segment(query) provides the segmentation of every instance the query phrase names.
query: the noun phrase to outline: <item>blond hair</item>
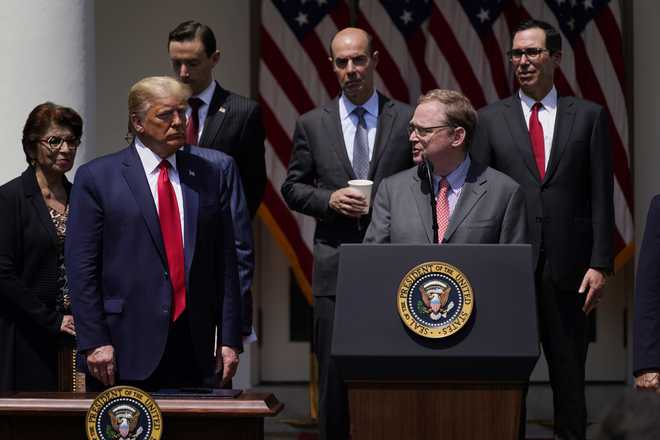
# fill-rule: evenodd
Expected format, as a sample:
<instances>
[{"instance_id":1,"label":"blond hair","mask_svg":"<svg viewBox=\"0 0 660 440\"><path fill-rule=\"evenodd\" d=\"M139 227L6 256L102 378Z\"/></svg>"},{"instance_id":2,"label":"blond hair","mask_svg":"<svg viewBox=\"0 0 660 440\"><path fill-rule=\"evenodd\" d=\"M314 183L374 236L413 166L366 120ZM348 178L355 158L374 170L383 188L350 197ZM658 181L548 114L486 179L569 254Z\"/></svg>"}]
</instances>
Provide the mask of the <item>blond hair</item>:
<instances>
[{"instance_id":1,"label":"blond hair","mask_svg":"<svg viewBox=\"0 0 660 440\"><path fill-rule=\"evenodd\" d=\"M135 114L142 120L155 100L173 96L179 98L182 102L187 100L192 94L190 87L171 77L165 76L152 76L141 79L130 88L128 98L129 127L133 130L131 119L131 115Z\"/></svg>"}]
</instances>

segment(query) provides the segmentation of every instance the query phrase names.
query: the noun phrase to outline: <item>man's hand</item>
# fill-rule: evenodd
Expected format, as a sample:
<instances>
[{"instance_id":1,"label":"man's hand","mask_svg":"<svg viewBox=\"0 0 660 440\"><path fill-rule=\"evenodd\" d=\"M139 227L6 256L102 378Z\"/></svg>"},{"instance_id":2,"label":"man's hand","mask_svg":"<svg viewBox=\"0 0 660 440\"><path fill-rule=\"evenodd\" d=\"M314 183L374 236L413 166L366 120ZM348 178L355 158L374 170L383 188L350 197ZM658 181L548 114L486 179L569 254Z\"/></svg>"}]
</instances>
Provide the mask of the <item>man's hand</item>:
<instances>
[{"instance_id":1,"label":"man's hand","mask_svg":"<svg viewBox=\"0 0 660 440\"><path fill-rule=\"evenodd\" d=\"M634 387L640 390L658 391L660 387L660 372L652 371L641 374L635 378Z\"/></svg>"},{"instance_id":2,"label":"man's hand","mask_svg":"<svg viewBox=\"0 0 660 440\"><path fill-rule=\"evenodd\" d=\"M585 274L579 289L579 293L587 293L582 311L587 315L598 306L604 293L603 288L605 285L605 275L600 270L589 268Z\"/></svg>"},{"instance_id":3,"label":"man's hand","mask_svg":"<svg viewBox=\"0 0 660 440\"><path fill-rule=\"evenodd\" d=\"M101 346L87 352L86 359L90 374L101 382L106 386L111 386L115 384L115 375L116 367L114 349L112 345L104 345L106 346Z\"/></svg>"},{"instance_id":4,"label":"man's hand","mask_svg":"<svg viewBox=\"0 0 660 440\"><path fill-rule=\"evenodd\" d=\"M222 372L221 386L223 386L230 381L235 374L239 363L239 354L237 350L232 347L226 346L222 346L220 352L222 356L216 356L216 360L217 364L216 369L216 373Z\"/></svg>"},{"instance_id":5,"label":"man's hand","mask_svg":"<svg viewBox=\"0 0 660 440\"><path fill-rule=\"evenodd\" d=\"M330 208L342 214L351 217L358 218L367 213L367 201L363 194L355 189L348 187L342 188L332 193L330 197L329 204Z\"/></svg>"},{"instance_id":6,"label":"man's hand","mask_svg":"<svg viewBox=\"0 0 660 440\"><path fill-rule=\"evenodd\" d=\"M72 315L64 315L63 318L60 328L60 332L68 333L69 334L73 336L75 336L75 330L74 319Z\"/></svg>"}]
</instances>

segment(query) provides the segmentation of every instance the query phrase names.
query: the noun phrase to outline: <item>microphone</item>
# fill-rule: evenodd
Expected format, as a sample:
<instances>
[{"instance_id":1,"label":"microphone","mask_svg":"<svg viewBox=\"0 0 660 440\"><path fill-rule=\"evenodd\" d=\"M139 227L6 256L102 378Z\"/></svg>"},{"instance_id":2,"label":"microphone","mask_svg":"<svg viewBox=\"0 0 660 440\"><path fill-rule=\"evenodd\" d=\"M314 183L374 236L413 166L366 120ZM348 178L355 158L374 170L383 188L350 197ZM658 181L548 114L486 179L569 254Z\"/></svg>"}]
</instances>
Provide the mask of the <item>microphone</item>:
<instances>
[{"instance_id":1,"label":"microphone","mask_svg":"<svg viewBox=\"0 0 660 440\"><path fill-rule=\"evenodd\" d=\"M418 174L421 178L426 178L429 188L429 196L432 215L433 242L438 244L438 225L436 207L436 200L434 188L434 182L432 174L433 172L433 166L426 156L425 151L422 154L422 161L419 165Z\"/></svg>"}]
</instances>

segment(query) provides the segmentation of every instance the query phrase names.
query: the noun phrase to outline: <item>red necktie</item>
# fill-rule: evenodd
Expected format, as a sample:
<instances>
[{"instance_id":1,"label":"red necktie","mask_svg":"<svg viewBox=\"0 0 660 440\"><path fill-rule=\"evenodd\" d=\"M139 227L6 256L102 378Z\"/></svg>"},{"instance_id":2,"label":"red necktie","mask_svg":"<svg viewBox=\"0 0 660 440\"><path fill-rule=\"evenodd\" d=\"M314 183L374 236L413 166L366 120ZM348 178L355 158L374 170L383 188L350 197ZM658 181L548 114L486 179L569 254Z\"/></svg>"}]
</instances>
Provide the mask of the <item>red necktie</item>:
<instances>
[{"instance_id":1,"label":"red necktie","mask_svg":"<svg viewBox=\"0 0 660 440\"><path fill-rule=\"evenodd\" d=\"M532 110L529 122L529 134L536 163L541 179L544 179L545 169L545 152L543 128L538 117L538 113L542 106L541 102L537 102L532 106Z\"/></svg>"},{"instance_id":2,"label":"red necktie","mask_svg":"<svg viewBox=\"0 0 660 440\"><path fill-rule=\"evenodd\" d=\"M441 243L448 226L450 214L449 209L448 195L449 185L446 177L441 179L436 200L436 213L438 225L438 243Z\"/></svg>"},{"instance_id":3,"label":"red necktie","mask_svg":"<svg viewBox=\"0 0 660 440\"><path fill-rule=\"evenodd\" d=\"M169 275L173 290L173 299L172 321L176 320L185 308L186 304L183 241L182 243L181 225L177 201L174 189L169 178L168 169L170 165L168 161L164 160L159 164L159 172L157 189L158 195L159 220L168 262Z\"/></svg>"},{"instance_id":4,"label":"red necktie","mask_svg":"<svg viewBox=\"0 0 660 440\"><path fill-rule=\"evenodd\" d=\"M187 122L186 129L186 143L190 145L198 145L199 119L199 108L205 103L200 98L192 97L188 99L188 103L191 109L191 115Z\"/></svg>"}]
</instances>

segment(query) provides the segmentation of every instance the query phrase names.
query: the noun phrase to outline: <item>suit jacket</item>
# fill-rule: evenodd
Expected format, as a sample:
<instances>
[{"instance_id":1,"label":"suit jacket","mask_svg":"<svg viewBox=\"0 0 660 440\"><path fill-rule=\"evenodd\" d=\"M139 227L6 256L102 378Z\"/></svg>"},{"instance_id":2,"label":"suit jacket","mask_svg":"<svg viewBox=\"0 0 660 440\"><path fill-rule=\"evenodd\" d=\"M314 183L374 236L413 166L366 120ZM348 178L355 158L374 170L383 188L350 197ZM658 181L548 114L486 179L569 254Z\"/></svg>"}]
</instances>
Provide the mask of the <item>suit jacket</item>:
<instances>
[{"instance_id":1,"label":"suit jacket","mask_svg":"<svg viewBox=\"0 0 660 440\"><path fill-rule=\"evenodd\" d=\"M542 180L536 167L519 97L515 95L481 109L471 152L475 160L490 166L510 176L520 184L525 195L530 235L537 262L540 246L544 248L550 266L553 279L564 290L577 291L588 267L611 271L613 264L613 182L611 148L608 132L607 114L601 106L573 97L559 97L552 148L545 175Z\"/></svg>"},{"instance_id":2,"label":"suit jacket","mask_svg":"<svg viewBox=\"0 0 660 440\"><path fill-rule=\"evenodd\" d=\"M442 243L527 243L527 228L523 194L518 184L507 176L473 161L470 166L465 182L458 200L453 211ZM364 243L433 243L432 212L430 201L428 179L419 176L419 167L414 167L383 180L375 198L371 222L365 236Z\"/></svg>"},{"instance_id":3,"label":"suit jacket","mask_svg":"<svg viewBox=\"0 0 660 440\"><path fill-rule=\"evenodd\" d=\"M56 300L58 292L58 248L56 231L37 182L34 168L30 167L18 177L0 187L0 286L0 391L16 390L14 379L18 369L29 369L34 378L34 389L55 391L57 387L56 370L57 338L59 334L63 315L56 310ZM64 178L65 189L70 192L70 183Z\"/></svg>"},{"instance_id":4,"label":"suit jacket","mask_svg":"<svg viewBox=\"0 0 660 440\"><path fill-rule=\"evenodd\" d=\"M314 239L314 259L313 292L315 296L334 296L338 266L338 249L341 243L361 243L370 220L370 215L365 215L359 220L341 215L328 206L331 193L346 186L348 181L356 178L346 151L339 115L339 98L303 115L297 121L294 136L294 144L286 178L281 188L282 194L291 209L316 218L317 222ZM382 179L412 166L412 154L407 135L407 127L412 115L412 107L379 94L379 113L375 143L368 176L373 182L372 199Z\"/></svg>"},{"instance_id":5,"label":"suit jacket","mask_svg":"<svg viewBox=\"0 0 660 440\"><path fill-rule=\"evenodd\" d=\"M85 164L78 169L71 197L66 248L66 260L79 348L81 352L104 345L114 345L119 376L122 381L147 379L157 366L165 349L171 318L172 285L169 278L167 261L157 212L140 158L133 144L128 148ZM198 363L204 376L212 376L214 368L213 352L215 328L218 324L218 341L225 345L241 348L240 321L240 301L233 231L229 209L220 193L226 190L219 169L203 159L179 150L176 157L183 199L184 221L184 256L186 291L186 307L192 340Z\"/></svg>"},{"instance_id":6,"label":"suit jacket","mask_svg":"<svg viewBox=\"0 0 660 440\"><path fill-rule=\"evenodd\" d=\"M229 196L229 204L232 218L241 296L241 331L243 336L248 336L252 330L253 313L251 289L254 271L254 257L251 219L248 211L243 188L235 162L231 157L220 151L192 146L186 146L184 150L209 161L219 167L222 173L227 191L222 191L222 196Z\"/></svg>"},{"instance_id":7,"label":"suit jacket","mask_svg":"<svg viewBox=\"0 0 660 440\"><path fill-rule=\"evenodd\" d=\"M210 103L199 146L219 150L233 157L239 170L251 219L255 214L263 197L266 183L265 150L264 146L265 134L260 107L257 102L223 89L216 81L216 88Z\"/></svg>"},{"instance_id":8,"label":"suit jacket","mask_svg":"<svg viewBox=\"0 0 660 440\"><path fill-rule=\"evenodd\" d=\"M633 371L637 375L646 370L653 370L660 371L660 196L656 195L651 202L649 210L643 239L639 256L635 292L634 323L634 358Z\"/></svg>"}]
</instances>

